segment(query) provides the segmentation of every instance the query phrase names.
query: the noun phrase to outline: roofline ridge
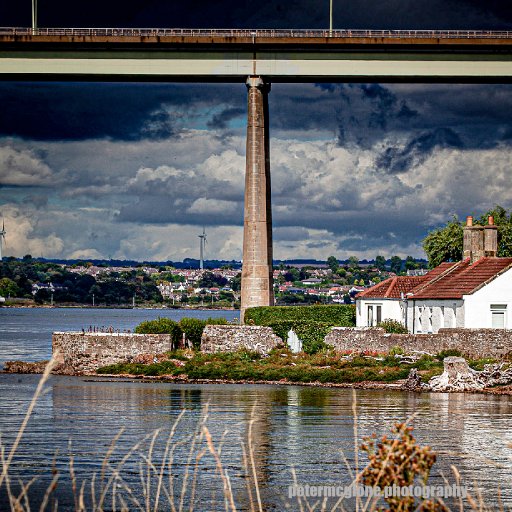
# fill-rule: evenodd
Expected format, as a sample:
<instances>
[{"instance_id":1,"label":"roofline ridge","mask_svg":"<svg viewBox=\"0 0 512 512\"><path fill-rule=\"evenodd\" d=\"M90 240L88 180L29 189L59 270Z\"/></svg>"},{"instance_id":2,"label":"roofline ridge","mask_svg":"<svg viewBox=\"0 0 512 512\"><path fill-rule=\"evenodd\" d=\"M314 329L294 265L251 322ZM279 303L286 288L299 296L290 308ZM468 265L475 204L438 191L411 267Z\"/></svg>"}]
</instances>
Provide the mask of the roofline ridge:
<instances>
[{"instance_id":1,"label":"roofline ridge","mask_svg":"<svg viewBox=\"0 0 512 512\"><path fill-rule=\"evenodd\" d=\"M388 279L386 279L382 281L378 283L377 283L369 288L360 292L356 295L356 298L363 298L372 290L384 284Z\"/></svg>"},{"instance_id":2,"label":"roofline ridge","mask_svg":"<svg viewBox=\"0 0 512 512\"><path fill-rule=\"evenodd\" d=\"M410 294L414 297L415 293L419 293L429 286L432 285L448 275L452 272L456 270L460 265L466 262L470 258L466 258L466 259L456 262L436 277L430 280L423 284L420 284L417 288L419 289L413 289ZM439 266L443 263L440 264Z\"/></svg>"},{"instance_id":3,"label":"roofline ridge","mask_svg":"<svg viewBox=\"0 0 512 512\"><path fill-rule=\"evenodd\" d=\"M387 290L385 294L384 293L384 298L388 298L389 297L391 292L394 288L396 285L396 281L397 283L398 276L394 276L391 281L390 285L389 285Z\"/></svg>"},{"instance_id":4,"label":"roofline ridge","mask_svg":"<svg viewBox=\"0 0 512 512\"><path fill-rule=\"evenodd\" d=\"M498 272L476 287L469 293L463 295L470 295L475 293L483 287L507 271L512 268L512 262L506 266ZM506 258L509 259L511 258Z\"/></svg>"}]
</instances>

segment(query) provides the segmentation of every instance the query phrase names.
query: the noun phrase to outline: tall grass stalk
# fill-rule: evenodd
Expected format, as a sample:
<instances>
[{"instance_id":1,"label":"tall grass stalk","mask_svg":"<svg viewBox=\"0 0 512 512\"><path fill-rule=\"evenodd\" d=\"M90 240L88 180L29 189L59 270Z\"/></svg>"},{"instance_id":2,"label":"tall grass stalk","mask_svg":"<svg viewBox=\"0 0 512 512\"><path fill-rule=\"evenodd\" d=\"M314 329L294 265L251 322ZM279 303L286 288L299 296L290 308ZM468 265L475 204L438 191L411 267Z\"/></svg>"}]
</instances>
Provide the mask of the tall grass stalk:
<instances>
[{"instance_id":1,"label":"tall grass stalk","mask_svg":"<svg viewBox=\"0 0 512 512\"><path fill-rule=\"evenodd\" d=\"M45 367L44 373L38 383L37 387L18 432L14 442L9 452L7 459L2 461L2 472L0 476L0 489L8 473L9 468L13 458L20 443L34 408L43 390L45 384L53 368L55 367L57 359L59 356L58 352L56 351Z\"/></svg>"},{"instance_id":2,"label":"tall grass stalk","mask_svg":"<svg viewBox=\"0 0 512 512\"><path fill-rule=\"evenodd\" d=\"M254 512L264 512L267 508L258 477L257 450L255 427L257 419L257 405L254 404L248 423L246 438L240 439L241 461L236 474L245 479L245 495L235 497L231 474L227 471L226 461L231 467L239 461L225 460L223 449L226 437L226 431L219 436L214 434L208 425L209 409L205 406L195 426L188 432L183 424L186 413L183 409L172 423L167 434L161 429L150 432L123 453L117 454L119 442L124 434L123 428L114 436L101 462L99 470L88 477L79 478L75 467L76 461L69 447L69 482L74 512L134 511L147 512L166 510L177 512L204 510L204 492L199 496L198 491L205 470L212 495L206 497L210 511L220 507L227 512L235 512L242 509ZM26 482L15 480L11 473L13 460L22 446L22 440L37 401L41 395L55 362L55 356L48 364L38 384L10 450L0 441L0 459L2 471L0 477L0 491L5 491L12 512L22 512L58 510L59 501L56 495L57 486L63 481L56 469L56 459L49 469L53 474L38 504L31 502L31 491L38 478L32 478ZM370 512L382 509L382 502L377 498L357 498L352 503L340 498L332 505L326 497L318 499L297 496L294 502L285 503L289 509L304 512L319 512L353 510L354 505L357 512ZM353 467L346 455L341 452L350 479L353 483L361 485L366 466L362 467L360 458L358 409L355 390L352 399L354 450ZM475 512L489 510L479 489L474 493L455 502L457 512L468 510ZM390 453L399 446L399 432L390 444L390 449L373 486L377 488L390 461ZM458 469L451 466L455 484L461 486L462 479ZM137 462L139 483L135 485L132 470L135 457ZM292 483L299 484L295 469L290 467ZM410 461L411 455L405 455L401 463L403 469ZM499 509L504 511L501 496L497 496ZM404 424L408 425L414 418L413 414ZM439 504L449 510L448 506L440 500Z\"/></svg>"}]
</instances>

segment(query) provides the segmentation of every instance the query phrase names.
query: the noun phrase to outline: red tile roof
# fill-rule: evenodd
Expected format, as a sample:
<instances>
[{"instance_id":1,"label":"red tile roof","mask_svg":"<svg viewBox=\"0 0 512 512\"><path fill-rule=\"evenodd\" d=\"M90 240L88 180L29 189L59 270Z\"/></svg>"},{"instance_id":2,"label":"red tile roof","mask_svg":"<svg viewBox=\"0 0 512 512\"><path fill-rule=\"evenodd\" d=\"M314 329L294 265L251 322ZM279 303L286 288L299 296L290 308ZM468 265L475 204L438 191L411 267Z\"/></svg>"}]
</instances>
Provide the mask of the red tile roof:
<instances>
[{"instance_id":1,"label":"red tile roof","mask_svg":"<svg viewBox=\"0 0 512 512\"><path fill-rule=\"evenodd\" d=\"M412 292L411 298L418 299L460 299L465 295L469 295L475 292L483 286L494 279L507 270L512 267L512 258L495 258L485 257L478 260L471 265L469 259L451 265L443 271L438 273L436 277L430 280L431 273L440 268L438 267L427 274L429 280L416 287Z\"/></svg>"},{"instance_id":2,"label":"red tile roof","mask_svg":"<svg viewBox=\"0 0 512 512\"><path fill-rule=\"evenodd\" d=\"M446 262L441 264L423 276L399 276L388 279L358 294L356 298L377 298L382 299L386 298L395 299L407 294L410 299L460 299L465 295L471 294L512 267L512 258L494 258L484 257L471 265L469 259L454 263Z\"/></svg>"},{"instance_id":3,"label":"red tile roof","mask_svg":"<svg viewBox=\"0 0 512 512\"><path fill-rule=\"evenodd\" d=\"M401 298L403 292L404 295L419 285L428 277L426 276L396 276L385 280L362 292L357 295L357 298Z\"/></svg>"}]
</instances>

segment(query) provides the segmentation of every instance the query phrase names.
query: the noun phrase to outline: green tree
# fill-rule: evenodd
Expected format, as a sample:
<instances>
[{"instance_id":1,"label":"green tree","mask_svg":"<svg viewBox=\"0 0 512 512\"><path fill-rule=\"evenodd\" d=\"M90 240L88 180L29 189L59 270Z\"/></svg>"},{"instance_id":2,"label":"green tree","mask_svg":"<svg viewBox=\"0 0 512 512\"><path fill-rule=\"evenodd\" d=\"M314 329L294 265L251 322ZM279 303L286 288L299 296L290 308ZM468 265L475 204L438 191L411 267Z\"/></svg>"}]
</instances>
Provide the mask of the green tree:
<instances>
[{"instance_id":1,"label":"green tree","mask_svg":"<svg viewBox=\"0 0 512 512\"><path fill-rule=\"evenodd\" d=\"M233 278L230 283L231 288L236 292L240 291L241 287L241 272L234 277Z\"/></svg>"},{"instance_id":2,"label":"green tree","mask_svg":"<svg viewBox=\"0 0 512 512\"><path fill-rule=\"evenodd\" d=\"M386 266L386 259L385 257L381 255L377 255L375 260L375 264L376 268L382 271L385 270Z\"/></svg>"},{"instance_id":3,"label":"green tree","mask_svg":"<svg viewBox=\"0 0 512 512\"><path fill-rule=\"evenodd\" d=\"M427 255L430 269L445 261L458 261L462 259L463 247L463 224L455 215L446 225L429 232L423 241L423 247ZM512 214L501 206L497 205L479 217L474 224L487 225L489 216L493 216L495 225L498 227L498 257L512 257Z\"/></svg>"},{"instance_id":4,"label":"green tree","mask_svg":"<svg viewBox=\"0 0 512 512\"><path fill-rule=\"evenodd\" d=\"M396 255L391 258L390 263L390 268L391 272L393 272L397 274L401 272L402 264L402 259L398 256Z\"/></svg>"},{"instance_id":5,"label":"green tree","mask_svg":"<svg viewBox=\"0 0 512 512\"><path fill-rule=\"evenodd\" d=\"M348 259L350 269L351 268L358 268L359 266L359 259L355 256L350 256Z\"/></svg>"},{"instance_id":6,"label":"green tree","mask_svg":"<svg viewBox=\"0 0 512 512\"><path fill-rule=\"evenodd\" d=\"M419 268L419 264L416 261L412 256L407 256L405 262L405 269L407 270L411 270Z\"/></svg>"},{"instance_id":7,"label":"green tree","mask_svg":"<svg viewBox=\"0 0 512 512\"><path fill-rule=\"evenodd\" d=\"M205 320L185 317L180 320L178 325L185 334L186 338L192 343L194 349L199 350L201 346L201 339L203 331L206 325L225 325L229 322L224 318L209 318Z\"/></svg>"},{"instance_id":8,"label":"green tree","mask_svg":"<svg viewBox=\"0 0 512 512\"><path fill-rule=\"evenodd\" d=\"M498 205L495 206L495 207L487 212L478 219L478 223L482 225L487 225L489 216L494 217L494 223L498 228L498 257L512 257L512 212L508 213L506 209Z\"/></svg>"},{"instance_id":9,"label":"green tree","mask_svg":"<svg viewBox=\"0 0 512 512\"><path fill-rule=\"evenodd\" d=\"M0 295L4 297L17 297L20 293L20 289L16 283L12 280L8 278L2 278L0 281Z\"/></svg>"},{"instance_id":10,"label":"green tree","mask_svg":"<svg viewBox=\"0 0 512 512\"><path fill-rule=\"evenodd\" d=\"M337 273L339 267L339 263L336 257L334 256L329 256L327 259L327 264L333 273Z\"/></svg>"},{"instance_id":11,"label":"green tree","mask_svg":"<svg viewBox=\"0 0 512 512\"><path fill-rule=\"evenodd\" d=\"M170 334L174 348L177 348L182 337L183 331L179 324L171 319L159 317L155 320L144 321L137 325L134 332L140 334Z\"/></svg>"},{"instance_id":12,"label":"green tree","mask_svg":"<svg viewBox=\"0 0 512 512\"><path fill-rule=\"evenodd\" d=\"M432 231L427 235L423 241L423 246L429 262L429 267L433 268L445 261L458 261L462 259L463 237L463 227L461 222L454 216L445 226Z\"/></svg>"},{"instance_id":13,"label":"green tree","mask_svg":"<svg viewBox=\"0 0 512 512\"><path fill-rule=\"evenodd\" d=\"M228 280L222 276L218 274L214 274L211 272L205 272L202 276L198 284L199 287L204 288L208 288L225 286Z\"/></svg>"},{"instance_id":14,"label":"green tree","mask_svg":"<svg viewBox=\"0 0 512 512\"><path fill-rule=\"evenodd\" d=\"M285 272L284 276L285 280L291 282L295 282L300 280L300 273L298 269L294 268L290 268Z\"/></svg>"}]
</instances>

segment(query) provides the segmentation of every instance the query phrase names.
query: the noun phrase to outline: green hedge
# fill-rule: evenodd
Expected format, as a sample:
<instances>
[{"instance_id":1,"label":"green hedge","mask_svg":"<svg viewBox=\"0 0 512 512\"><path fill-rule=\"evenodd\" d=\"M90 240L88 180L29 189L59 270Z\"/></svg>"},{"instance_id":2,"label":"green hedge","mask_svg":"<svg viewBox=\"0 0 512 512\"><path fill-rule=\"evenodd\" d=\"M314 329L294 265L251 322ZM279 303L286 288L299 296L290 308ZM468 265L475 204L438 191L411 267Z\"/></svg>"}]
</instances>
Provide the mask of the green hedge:
<instances>
[{"instance_id":1,"label":"green hedge","mask_svg":"<svg viewBox=\"0 0 512 512\"><path fill-rule=\"evenodd\" d=\"M287 340L288 332L291 328L303 342L303 350L310 355L328 347L323 341L332 326L349 327L355 326L355 305L317 305L315 306L276 306L249 308L245 314L245 323L250 324L270 326L276 335L285 341Z\"/></svg>"},{"instance_id":2,"label":"green hedge","mask_svg":"<svg viewBox=\"0 0 512 512\"><path fill-rule=\"evenodd\" d=\"M182 334L182 331L177 322L171 319L158 317L157 319L153 320L144 321L137 325L134 332L140 334L171 334L173 338L177 340L181 338Z\"/></svg>"},{"instance_id":3,"label":"green hedge","mask_svg":"<svg viewBox=\"0 0 512 512\"><path fill-rule=\"evenodd\" d=\"M195 349L199 350L200 348L202 333L206 325L223 325L228 323L225 318L210 318L203 320L194 318L184 317L178 322L168 318L159 318L155 320L143 321L135 328L135 333L144 334L170 334L173 342L174 348L178 347L184 332L186 337L193 345Z\"/></svg>"},{"instance_id":4,"label":"green hedge","mask_svg":"<svg viewBox=\"0 0 512 512\"><path fill-rule=\"evenodd\" d=\"M350 327L355 326L355 305L326 305L304 306L274 306L250 308L246 310L244 319L245 323L251 323L251 320L256 325L269 325L273 323L286 321L301 322L316 322L327 323L332 326Z\"/></svg>"}]
</instances>

